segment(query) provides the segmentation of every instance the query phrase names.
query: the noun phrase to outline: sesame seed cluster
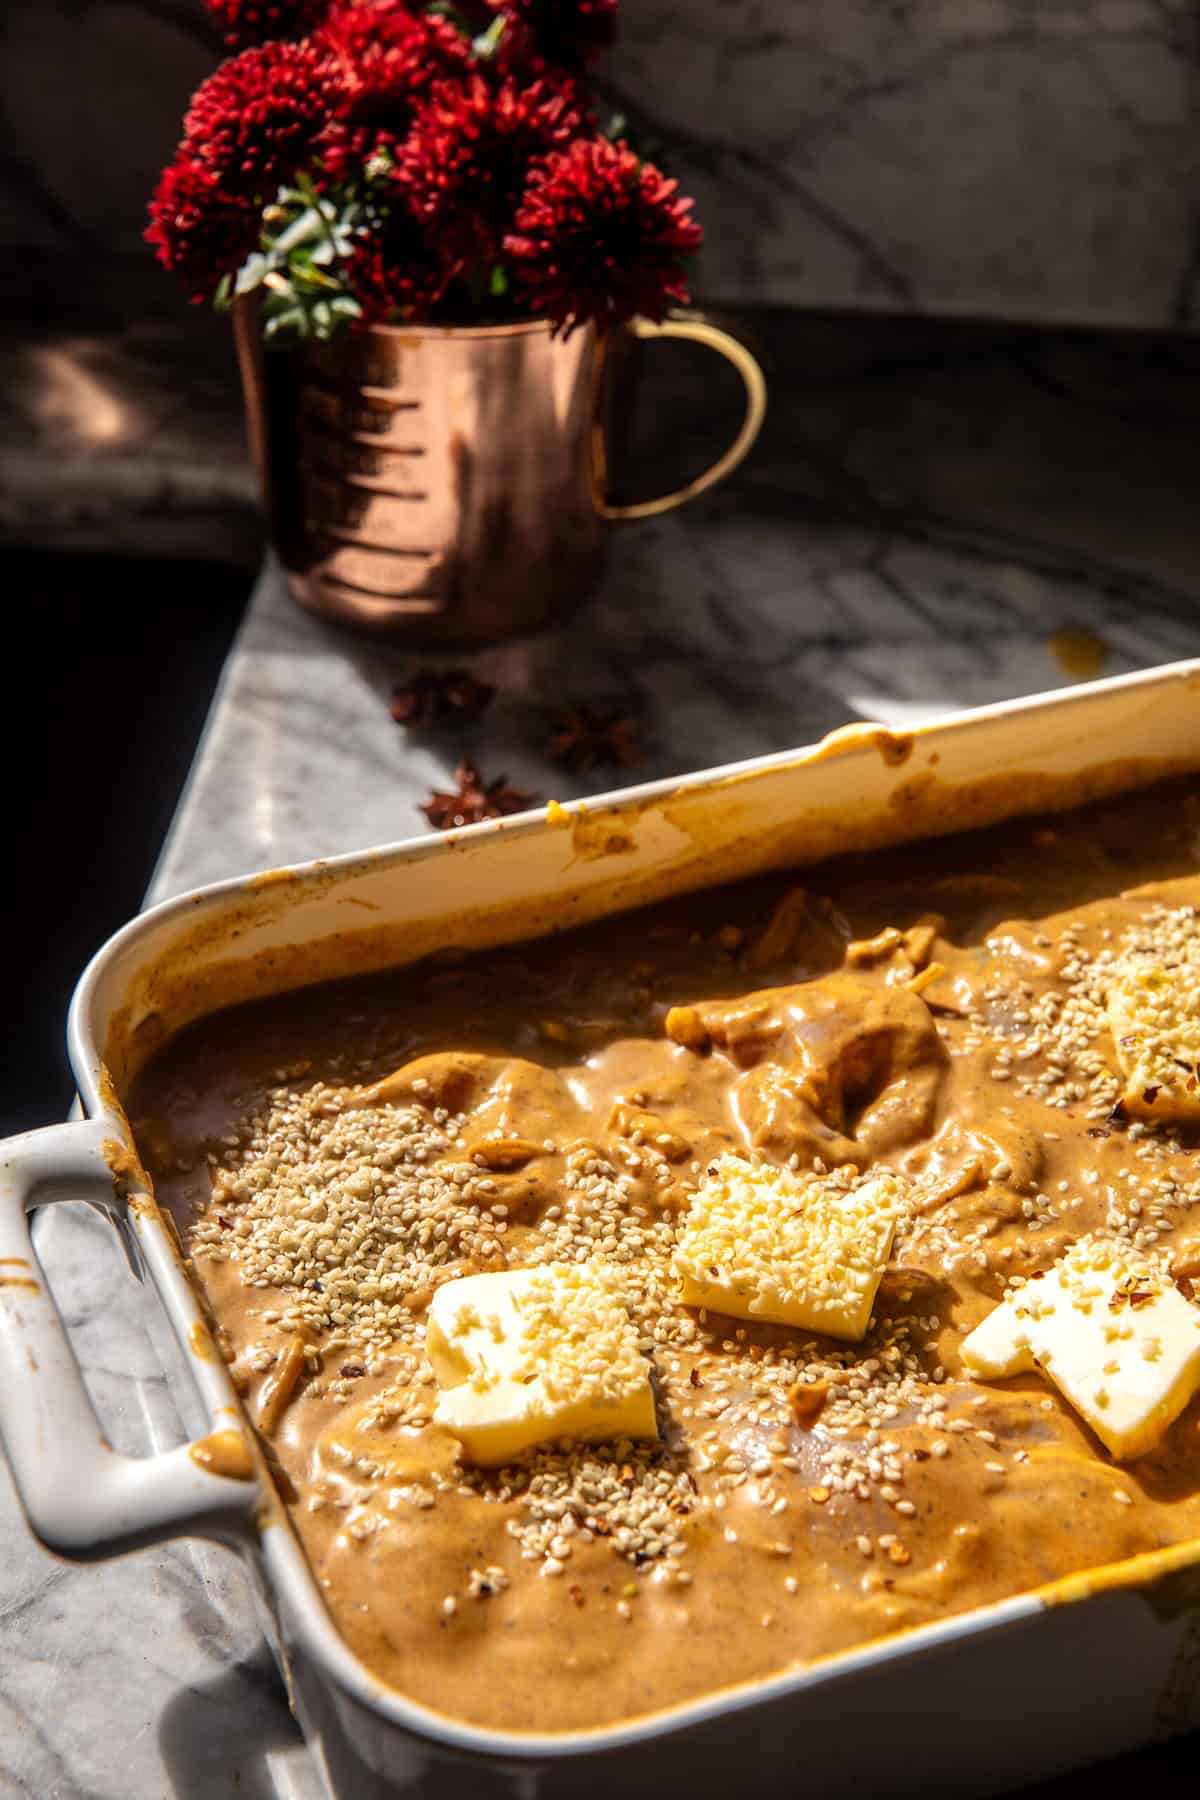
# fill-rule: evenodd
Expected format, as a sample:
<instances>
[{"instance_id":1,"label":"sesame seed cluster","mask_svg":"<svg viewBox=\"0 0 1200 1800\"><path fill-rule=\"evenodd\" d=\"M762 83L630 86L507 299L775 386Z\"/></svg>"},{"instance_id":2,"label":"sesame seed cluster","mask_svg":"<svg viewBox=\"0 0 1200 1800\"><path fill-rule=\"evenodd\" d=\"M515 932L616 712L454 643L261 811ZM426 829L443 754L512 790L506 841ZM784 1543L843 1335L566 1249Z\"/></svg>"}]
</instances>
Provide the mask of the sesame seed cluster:
<instances>
[{"instance_id":1,"label":"sesame seed cluster","mask_svg":"<svg viewBox=\"0 0 1200 1800\"><path fill-rule=\"evenodd\" d=\"M740 1158L726 1156L710 1166L707 1179L689 1209L675 1261L687 1284L689 1300L713 1300L712 1286L719 1281L728 1299L743 1297L749 1313L846 1337L857 1337L864 1329L902 1205L903 1185L892 1175L873 1176L860 1183L848 1168L818 1178L788 1170L759 1171Z\"/></svg>"},{"instance_id":2,"label":"sesame seed cluster","mask_svg":"<svg viewBox=\"0 0 1200 1800\"><path fill-rule=\"evenodd\" d=\"M421 1355L426 1304L437 1285L473 1268L572 1263L604 1267L639 1330L639 1351L696 1342L698 1326L674 1298L670 1258L676 1239L674 1220L638 1197L635 1178L648 1168L654 1190L663 1188L665 1162L652 1145L626 1151L622 1167L587 1142L565 1146L561 1194L513 1256L506 1243L510 1229L505 1177L491 1173L487 1145L467 1150L464 1117L435 1106L360 1103L357 1091L316 1082L302 1091L280 1086L213 1160L212 1198L190 1229L190 1249L200 1262L235 1262L246 1285L282 1291L283 1300L263 1313L264 1323L283 1331L325 1334L312 1348L311 1397L349 1398L354 1380L314 1372L334 1347L341 1361L361 1350L366 1370L391 1377L362 1412L362 1432L430 1423L435 1387ZM473 1470L402 1485L378 1503L346 1501L347 1529L360 1541L383 1527L397 1500L428 1508L437 1492L462 1491L521 1504L510 1531L527 1560L565 1565L575 1530L610 1540L616 1552L638 1562L672 1554L679 1542L674 1526L691 1508L696 1490L686 1468L661 1451L619 1439L615 1447L560 1446L515 1469L492 1475ZM388 1473L372 1456L334 1451L344 1474L370 1485ZM258 1361L269 1368L276 1354L267 1349ZM337 1502L318 1494L317 1509Z\"/></svg>"},{"instance_id":3,"label":"sesame seed cluster","mask_svg":"<svg viewBox=\"0 0 1200 1800\"><path fill-rule=\"evenodd\" d=\"M1190 939L1180 960L1168 966L1150 955L1136 953L1121 961L1112 972L1107 989L1106 1008L1119 1064L1126 1081L1120 1102L1127 1114L1143 1118L1174 1117L1194 1120L1200 1116L1200 955Z\"/></svg>"},{"instance_id":4,"label":"sesame seed cluster","mask_svg":"<svg viewBox=\"0 0 1200 1800\"><path fill-rule=\"evenodd\" d=\"M542 1575L563 1575L575 1549L603 1539L620 1555L636 1563L681 1557L687 1548L680 1528L695 1504L696 1485L688 1470L650 1445L621 1438L610 1445L540 1449L529 1462L506 1472L497 1487L478 1470L469 1474L467 1482L486 1498L523 1499L521 1516L509 1520L506 1528L518 1545L523 1560L539 1563Z\"/></svg>"},{"instance_id":5,"label":"sesame seed cluster","mask_svg":"<svg viewBox=\"0 0 1200 1800\"><path fill-rule=\"evenodd\" d=\"M790 1558L805 1530L805 1507L823 1508L836 1497L882 1503L901 1522L918 1510L903 1489L913 1466L948 1452L936 1442L938 1433L968 1429L949 1415L954 1398L941 1390L946 1370L929 1362L939 1318L919 1312L897 1319L877 1319L869 1346L831 1349L826 1341L811 1337L761 1348L741 1326L729 1336L710 1339L710 1353L692 1366L694 1450L691 1467L701 1479L712 1474L713 1506L723 1513L736 1497L771 1519L770 1552L780 1558Z\"/></svg>"},{"instance_id":6,"label":"sesame seed cluster","mask_svg":"<svg viewBox=\"0 0 1200 1800\"><path fill-rule=\"evenodd\" d=\"M368 1351L420 1338L420 1310L444 1272L465 1259L500 1267L508 1221L496 1180L461 1152L462 1119L441 1108L386 1104L369 1108L345 1105L346 1093L319 1081L301 1092L282 1086L270 1092L268 1109L250 1117L228 1147L235 1153L214 1167L211 1201L190 1229L192 1254L217 1262L235 1259L247 1286L282 1289L288 1298L276 1321L285 1329L337 1330Z\"/></svg>"},{"instance_id":7,"label":"sesame seed cluster","mask_svg":"<svg viewBox=\"0 0 1200 1800\"><path fill-rule=\"evenodd\" d=\"M1012 1083L1016 1097L1080 1112L1097 1150L1094 1162L1080 1171L1077 1191L1028 1195L1025 1216L1030 1233L1066 1223L1075 1238L1081 1215L1105 1206L1095 1222L1136 1249L1149 1250L1179 1223L1181 1216L1200 1196L1200 1183L1188 1178L1182 1139L1169 1123L1126 1118L1121 1103L1123 1086L1113 1045L1107 995L1132 959L1145 959L1157 967L1200 971L1200 932L1197 907L1152 902L1121 930L1103 925L1097 947L1087 947L1087 919L1069 920L1057 934L1035 933L1033 947L1058 956L1055 983L1039 992L1031 983L1018 983L1007 1032L989 1037L993 1046L992 1079ZM1132 1155L1119 1162L1103 1154L1102 1145L1118 1135ZM1015 990L985 985L984 1003L1011 999ZM988 1026L978 1013L972 1022L980 1042Z\"/></svg>"},{"instance_id":8,"label":"sesame seed cluster","mask_svg":"<svg viewBox=\"0 0 1200 1800\"><path fill-rule=\"evenodd\" d=\"M521 1359L513 1378L527 1381L539 1376L550 1399L568 1400L583 1389L615 1402L640 1388L645 1379L645 1364L630 1336L626 1316L601 1286L585 1278L582 1271L573 1271L574 1279L567 1277L571 1301L565 1313L560 1306L561 1281L550 1282L549 1273L534 1277L523 1299ZM486 1377L476 1372L471 1381L482 1385Z\"/></svg>"},{"instance_id":9,"label":"sesame seed cluster","mask_svg":"<svg viewBox=\"0 0 1200 1800\"><path fill-rule=\"evenodd\" d=\"M998 1045L992 1074L1014 1079L1017 1093L1062 1108L1083 1103L1090 1121L1107 1122L1120 1095L1120 1078L1114 1067L1106 1005L1108 989L1129 957L1146 957L1164 966L1195 968L1200 976L1200 934L1197 930L1197 910L1194 906L1170 907L1156 902L1118 934L1110 925L1101 928L1102 947L1090 949L1082 942L1088 929L1086 920L1068 921L1054 937L1038 931L1032 939L1037 950L1055 950L1061 958L1057 984L1039 994L1027 983L1019 991L1020 1004L1012 1011L1012 1033ZM1005 998L1005 991L985 987L984 1000Z\"/></svg>"},{"instance_id":10,"label":"sesame seed cluster","mask_svg":"<svg viewBox=\"0 0 1200 1800\"><path fill-rule=\"evenodd\" d=\"M597 1103L582 1139L577 1107L549 1137L517 1114L479 1137L480 1092L458 1112L440 1103L437 1082L387 1080L372 1091L324 1080L279 1082L210 1153L211 1195L189 1228L190 1254L263 1291L266 1339L245 1351L246 1363L270 1382L283 1365L288 1334L300 1340L300 1393L353 1406L357 1439L328 1447L338 1478L315 1486L303 1501L311 1512L337 1511L345 1538L363 1545L403 1518L464 1502L499 1511L513 1560L475 1560L439 1602L445 1620L503 1597L525 1573L561 1580L574 1601L579 1565L607 1549L642 1579L684 1590L703 1578L696 1547L711 1532L724 1547L751 1541L773 1567L781 1606L802 1591L810 1533L828 1528L841 1549L891 1582L899 1569L929 1570L940 1524L928 1498L931 1471L956 1470L978 1496L1003 1489L1031 1458L1026 1431L1007 1433L1004 1409L957 1366L947 1287L995 1302L1085 1233L1105 1228L1132 1252L1153 1253L1195 1201L1178 1134L1161 1123L1115 1117L1122 1090L1106 1008L1114 971L1136 956L1200 970L1197 908L1145 902L1135 919L1110 928L1086 913L1052 928L1028 927L1028 960L998 942L967 951L944 942L922 991L950 1063L985 1073L986 1130L942 1137L943 1164L905 1176L916 1203L898 1214L888 1273L862 1344L835 1344L811 1327L746 1325L682 1301L675 1259L705 1167L675 1116L660 1118L651 1083ZM654 1375L662 1441L546 1445L499 1471L444 1464L400 1476L374 1439L432 1423L437 1390L424 1356L426 1308L441 1284L470 1273L561 1264L600 1269L627 1309ZM841 1164L792 1155L779 1178L799 1208L817 1181L851 1196L886 1163ZM696 1254L740 1258L763 1283L781 1279L755 1237L733 1242L718 1216ZM824 1272L832 1303L870 1260L854 1236ZM1044 1173L1059 1141L1086 1131L1095 1151L1067 1178ZM887 959L908 943L901 932L871 940L879 990L891 981ZM712 1045L676 1031L674 1055L714 1056ZM637 1591L619 1587L610 1604L632 1620ZM1060 1404L1049 1396L1028 1402L1052 1429ZM1115 1479L1111 1497L1123 1509L1136 1503ZM564 1363L551 1379L570 1388L573 1373ZM954 1006L939 1002L957 976ZM1027 1148L1031 1118L1042 1151Z\"/></svg>"},{"instance_id":11,"label":"sesame seed cluster","mask_svg":"<svg viewBox=\"0 0 1200 1800\"><path fill-rule=\"evenodd\" d=\"M637 1183L647 1151L639 1151L637 1163L618 1167L616 1146L610 1157L590 1142L567 1148L562 1201L546 1208L535 1241L528 1246L527 1259L531 1264L584 1262L609 1270L611 1286L619 1293L638 1332L638 1348L644 1354L654 1356L670 1348L686 1350L700 1342L700 1331L693 1316L679 1301L672 1259L679 1234L675 1210L659 1210L639 1194ZM653 1187L664 1188L661 1158L648 1161Z\"/></svg>"},{"instance_id":12,"label":"sesame seed cluster","mask_svg":"<svg viewBox=\"0 0 1200 1800\"><path fill-rule=\"evenodd\" d=\"M339 1505L351 1536L361 1541L384 1527L398 1504L431 1507L439 1493L466 1492L516 1507L506 1527L522 1556L552 1575L566 1569L573 1547L598 1540L638 1566L670 1558L672 1578L687 1583L685 1522L699 1505L699 1479L718 1514L736 1493L778 1522L789 1508L800 1462L792 1451L790 1393L800 1383L821 1394L828 1435L808 1497L817 1506L835 1495L877 1495L901 1517L911 1509L901 1491L913 1449L888 1440L888 1427L903 1416L938 1430L946 1410L917 1334L936 1330L938 1321L919 1316L881 1325L871 1356L835 1350L811 1334L764 1347L748 1342L747 1331L681 1305L672 1260L679 1236L678 1214L647 1197L680 1179L651 1146L566 1144L558 1195L512 1253L505 1176L487 1173L487 1152L467 1148L468 1119L435 1106L359 1103L357 1092L317 1082L305 1089L275 1088L267 1110L249 1118L213 1172L211 1201L192 1226L191 1249L200 1261L237 1262L244 1283L281 1293L263 1322L312 1335L310 1396L350 1397L354 1383L336 1371L361 1352L365 1369L388 1378L361 1413L362 1432L429 1425L436 1391L422 1354L424 1309L435 1286L473 1267L578 1263L607 1269L639 1332L639 1350L653 1357L667 1429L663 1444L559 1445L498 1473L459 1469L346 1500L315 1494L316 1506ZM369 1489L388 1475L372 1454L337 1450L342 1473ZM793 1544L776 1532L773 1554L790 1556ZM737 1447L749 1434L762 1444L753 1458ZM850 1190L856 1177L849 1169L831 1177ZM695 1439L684 1445L671 1420Z\"/></svg>"}]
</instances>

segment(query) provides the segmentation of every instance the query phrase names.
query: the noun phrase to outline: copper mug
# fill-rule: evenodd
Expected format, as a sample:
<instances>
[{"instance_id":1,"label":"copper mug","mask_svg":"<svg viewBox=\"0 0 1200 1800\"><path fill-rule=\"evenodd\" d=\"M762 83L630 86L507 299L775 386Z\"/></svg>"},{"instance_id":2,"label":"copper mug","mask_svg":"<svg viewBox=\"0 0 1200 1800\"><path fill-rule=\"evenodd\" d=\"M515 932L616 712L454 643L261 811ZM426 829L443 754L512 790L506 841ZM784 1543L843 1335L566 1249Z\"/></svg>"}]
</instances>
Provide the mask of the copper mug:
<instances>
[{"instance_id":1,"label":"copper mug","mask_svg":"<svg viewBox=\"0 0 1200 1800\"><path fill-rule=\"evenodd\" d=\"M694 313L671 316L659 325L638 318L621 334L601 335L589 326L562 340L544 320L489 327L375 327L289 353L263 352L254 307L239 301L234 323L251 449L262 480L273 535L294 600L317 614L414 642L472 645L538 628L591 586L599 570L606 521L646 518L669 510L705 491L741 463L760 431L766 408L766 381L751 351L727 330ZM632 339L687 338L726 355L745 383L745 414L732 444L711 466L680 490L626 505L609 498L610 428L618 371Z\"/></svg>"}]
</instances>

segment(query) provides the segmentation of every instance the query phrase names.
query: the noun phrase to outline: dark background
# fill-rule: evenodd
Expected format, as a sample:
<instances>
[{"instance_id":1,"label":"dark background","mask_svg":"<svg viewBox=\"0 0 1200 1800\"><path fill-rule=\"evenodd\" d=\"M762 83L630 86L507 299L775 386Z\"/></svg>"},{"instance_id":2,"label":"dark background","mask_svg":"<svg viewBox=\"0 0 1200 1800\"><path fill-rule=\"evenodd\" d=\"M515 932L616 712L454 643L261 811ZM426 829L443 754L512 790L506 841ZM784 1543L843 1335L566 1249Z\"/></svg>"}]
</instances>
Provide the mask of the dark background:
<instances>
[{"instance_id":1,"label":"dark background","mask_svg":"<svg viewBox=\"0 0 1200 1800\"><path fill-rule=\"evenodd\" d=\"M73 985L93 952L140 907L188 770L221 668L249 592L249 570L217 562L13 549L0 562L10 610L22 618L10 650L0 749L13 803L6 834L7 875L0 900L0 933L9 949L4 1047L0 1062L0 1136L52 1122L68 1111L74 1091L65 1055L65 1020Z\"/></svg>"}]
</instances>

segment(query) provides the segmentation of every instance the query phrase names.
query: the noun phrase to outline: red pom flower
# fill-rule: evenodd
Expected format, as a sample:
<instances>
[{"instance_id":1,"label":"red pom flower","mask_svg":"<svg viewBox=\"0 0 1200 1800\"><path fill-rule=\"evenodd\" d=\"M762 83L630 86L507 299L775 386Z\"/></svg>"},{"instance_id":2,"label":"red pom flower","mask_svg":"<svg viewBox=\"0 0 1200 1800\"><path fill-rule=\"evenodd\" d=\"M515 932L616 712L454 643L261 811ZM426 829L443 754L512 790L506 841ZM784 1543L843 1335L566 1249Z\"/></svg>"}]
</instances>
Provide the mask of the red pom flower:
<instances>
[{"instance_id":1,"label":"red pom flower","mask_svg":"<svg viewBox=\"0 0 1200 1800\"><path fill-rule=\"evenodd\" d=\"M368 324L417 315L426 317L457 272L459 265L442 252L431 247L428 238L398 193L396 203L376 217L370 230L359 236L346 266L347 283L362 308L362 323Z\"/></svg>"},{"instance_id":2,"label":"red pom flower","mask_svg":"<svg viewBox=\"0 0 1200 1800\"><path fill-rule=\"evenodd\" d=\"M323 59L306 44L271 43L247 50L223 64L198 89L185 120L183 143L162 176L151 205L151 223L146 234L162 263L174 272L193 300L212 296L222 277L236 271L259 242L263 208L311 157L318 134L342 94Z\"/></svg>"},{"instance_id":3,"label":"red pom flower","mask_svg":"<svg viewBox=\"0 0 1200 1800\"><path fill-rule=\"evenodd\" d=\"M244 281L263 284L264 333L270 339L330 335L359 311L364 320L547 316L563 334L590 320L602 326L640 312L659 319L670 302L687 299L682 258L702 241L690 205L657 168L598 134L586 65L615 38L618 0L458 0L426 10L433 0L201 0L236 53L199 87L185 118L183 141L153 195L147 239L194 299L229 294L227 281L252 257ZM311 181L321 190L327 233L314 234Z\"/></svg>"},{"instance_id":4,"label":"red pom flower","mask_svg":"<svg viewBox=\"0 0 1200 1800\"><path fill-rule=\"evenodd\" d=\"M617 31L618 0L487 0L493 11L504 15L509 24L506 35L527 53L557 67L573 71L592 61L615 42Z\"/></svg>"},{"instance_id":5,"label":"red pom flower","mask_svg":"<svg viewBox=\"0 0 1200 1800\"><path fill-rule=\"evenodd\" d=\"M321 28L314 34L314 44L337 63L342 82L353 97L393 100L411 106L431 89L438 80L470 70L471 54L467 40L445 18L413 14L401 0L332 0Z\"/></svg>"},{"instance_id":6,"label":"red pom flower","mask_svg":"<svg viewBox=\"0 0 1200 1800\"><path fill-rule=\"evenodd\" d=\"M184 148L218 178L226 193L263 204L271 202L281 184L290 181L311 158L316 140L343 95L335 73L310 43L273 42L246 50L222 64L197 90L184 122Z\"/></svg>"},{"instance_id":7,"label":"red pom flower","mask_svg":"<svg viewBox=\"0 0 1200 1800\"><path fill-rule=\"evenodd\" d=\"M524 88L507 78L494 90L476 73L465 84L443 83L420 109L397 161L397 179L403 184L412 210L434 239L470 255L495 255L512 223L534 161L568 144L580 129L581 117L571 94L540 82Z\"/></svg>"},{"instance_id":8,"label":"red pom flower","mask_svg":"<svg viewBox=\"0 0 1200 1800\"><path fill-rule=\"evenodd\" d=\"M230 50L239 50L276 39L297 39L306 35L321 21L328 9L329 0L205 0L206 7L221 31L224 43Z\"/></svg>"},{"instance_id":9,"label":"red pom flower","mask_svg":"<svg viewBox=\"0 0 1200 1800\"><path fill-rule=\"evenodd\" d=\"M469 42L441 16L415 16L396 0L335 0L322 26L313 36L313 45L326 59L345 96L336 119L329 124L321 149L326 169L335 180L352 180L379 149L395 155L411 124L414 110L440 80L466 75L472 65Z\"/></svg>"},{"instance_id":10,"label":"red pom flower","mask_svg":"<svg viewBox=\"0 0 1200 1800\"><path fill-rule=\"evenodd\" d=\"M154 247L158 261L176 277L192 302L210 299L223 274L238 269L259 241L261 210L251 202L223 190L220 179L183 149L162 174L150 206L151 222L144 236Z\"/></svg>"},{"instance_id":11,"label":"red pom flower","mask_svg":"<svg viewBox=\"0 0 1200 1800\"><path fill-rule=\"evenodd\" d=\"M685 303L689 295L680 258L700 246L702 231L691 217L691 201L678 196L678 184L651 164L640 161L627 145L598 137L578 140L534 170L504 249L514 278L536 311L551 317L565 333L590 319L602 324L642 314L657 321L672 302Z\"/></svg>"}]
</instances>

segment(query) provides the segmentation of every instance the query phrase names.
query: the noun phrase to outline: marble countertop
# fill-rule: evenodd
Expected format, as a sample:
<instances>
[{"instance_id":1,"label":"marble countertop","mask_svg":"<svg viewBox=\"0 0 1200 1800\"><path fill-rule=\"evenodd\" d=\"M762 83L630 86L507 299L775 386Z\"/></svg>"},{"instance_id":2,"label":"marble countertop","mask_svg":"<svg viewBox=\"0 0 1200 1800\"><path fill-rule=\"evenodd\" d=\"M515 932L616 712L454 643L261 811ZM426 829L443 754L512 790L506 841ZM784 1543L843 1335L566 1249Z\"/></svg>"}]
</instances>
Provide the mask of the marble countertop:
<instances>
[{"instance_id":1,"label":"marble countertop","mask_svg":"<svg viewBox=\"0 0 1200 1800\"><path fill-rule=\"evenodd\" d=\"M946 710L1200 653L1200 524L1194 418L1197 349L907 325L902 330L769 320L776 406L761 448L735 480L687 511L614 534L600 591L553 632L472 656L471 666L501 690L483 723L415 742L388 714L391 687L420 658L336 631L297 611L268 563L231 656L149 897L155 900L220 876L424 832L418 803L463 754L545 798L596 790L606 779L570 780L543 757L548 700L617 703L641 720L646 760L626 778L646 778L803 743L854 717L908 725ZM53 1559L30 1542L0 1468L0 1794L28 1800L193 1800L234 1793L258 1800L314 1800L315 1784L255 1624L242 1570L222 1553L180 1545L80 1568ZM121 1449L174 1442L181 1430L155 1347L154 1311L124 1271L103 1221L73 1209L42 1215L40 1245L105 1422ZM659 466L680 442L688 453L720 428L721 391L696 387L686 361L651 396L638 457ZM1183 1769L1160 1750L1135 1765L1159 1793L1183 1792ZM1128 1783L1117 1767L1085 1778L1092 1800ZM166 517L201 489L164 486ZM242 477L212 476L244 508ZM1057 1800L1085 1789L1070 1779L1050 1788Z\"/></svg>"}]
</instances>

